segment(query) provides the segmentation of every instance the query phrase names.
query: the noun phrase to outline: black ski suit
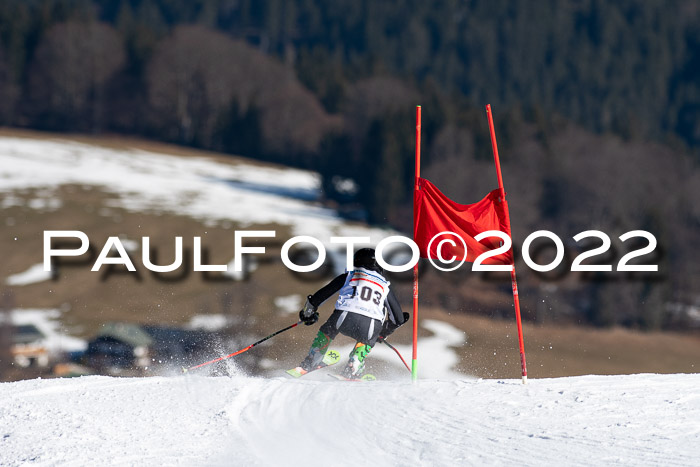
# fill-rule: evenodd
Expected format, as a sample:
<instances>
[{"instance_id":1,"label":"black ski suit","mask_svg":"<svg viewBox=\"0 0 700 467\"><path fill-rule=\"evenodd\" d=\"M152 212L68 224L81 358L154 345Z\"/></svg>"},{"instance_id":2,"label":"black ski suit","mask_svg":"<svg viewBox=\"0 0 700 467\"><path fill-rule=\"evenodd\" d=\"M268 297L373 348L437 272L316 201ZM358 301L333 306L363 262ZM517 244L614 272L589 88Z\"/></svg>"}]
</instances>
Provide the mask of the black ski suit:
<instances>
[{"instance_id":1,"label":"black ski suit","mask_svg":"<svg viewBox=\"0 0 700 467\"><path fill-rule=\"evenodd\" d=\"M405 322L404 315L400 304L393 291L389 290L384 305L387 313L383 322L357 313L336 309L319 330L332 340L336 337L339 332L362 343L374 346L380 336L387 337ZM309 302L316 307L318 307L342 288L349 274L347 272L338 276L311 296L309 298Z\"/></svg>"}]
</instances>

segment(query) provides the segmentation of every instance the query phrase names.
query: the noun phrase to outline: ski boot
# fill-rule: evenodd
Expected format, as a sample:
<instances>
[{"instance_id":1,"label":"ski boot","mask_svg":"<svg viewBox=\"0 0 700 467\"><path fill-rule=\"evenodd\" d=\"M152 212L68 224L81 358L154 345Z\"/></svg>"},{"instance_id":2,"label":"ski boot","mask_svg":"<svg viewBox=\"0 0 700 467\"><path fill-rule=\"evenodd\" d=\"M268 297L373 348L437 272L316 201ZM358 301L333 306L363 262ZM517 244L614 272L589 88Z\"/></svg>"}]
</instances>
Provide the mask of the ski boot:
<instances>
[{"instance_id":1,"label":"ski boot","mask_svg":"<svg viewBox=\"0 0 700 467\"><path fill-rule=\"evenodd\" d=\"M319 331L311 346L309 353L299 366L306 372L317 369L324 366L323 361L326 352L331 341L331 339L321 331Z\"/></svg>"},{"instance_id":2,"label":"ski boot","mask_svg":"<svg viewBox=\"0 0 700 467\"><path fill-rule=\"evenodd\" d=\"M341 374L344 377L350 379L360 379L363 374L365 366L364 362L365 358L372 348L371 346L358 341L351 353L347 364Z\"/></svg>"}]
</instances>

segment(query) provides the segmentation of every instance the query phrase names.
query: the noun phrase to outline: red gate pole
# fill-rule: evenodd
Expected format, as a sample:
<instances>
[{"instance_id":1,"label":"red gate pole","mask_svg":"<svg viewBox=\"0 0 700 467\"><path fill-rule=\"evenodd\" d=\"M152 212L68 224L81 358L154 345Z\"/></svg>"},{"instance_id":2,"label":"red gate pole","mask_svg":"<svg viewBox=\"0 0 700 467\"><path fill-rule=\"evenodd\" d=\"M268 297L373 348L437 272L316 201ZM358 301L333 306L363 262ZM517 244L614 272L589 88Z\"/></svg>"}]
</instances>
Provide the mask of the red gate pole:
<instances>
[{"instance_id":1,"label":"red gate pole","mask_svg":"<svg viewBox=\"0 0 700 467\"><path fill-rule=\"evenodd\" d=\"M414 276L413 289L413 342L412 365L411 370L413 383L417 382L417 355L418 311L418 262L413 269ZM416 197L419 188L420 168L420 151L421 129L421 105L416 107L416 132L415 155L415 172L414 195L413 205L414 213L414 233L416 228L415 221Z\"/></svg>"},{"instance_id":2,"label":"red gate pole","mask_svg":"<svg viewBox=\"0 0 700 467\"><path fill-rule=\"evenodd\" d=\"M520 357L521 361L522 379L524 385L527 381L527 371L522 328L518 289L514 263L511 272L511 279L515 310L519 343ZM488 120L492 146L496 168L501 198L505 202L505 192L502 177L494 126L490 104L486 104L486 109ZM512 238L509 211L506 204L505 214L506 216L506 222L509 232L507 232Z\"/></svg>"}]
</instances>

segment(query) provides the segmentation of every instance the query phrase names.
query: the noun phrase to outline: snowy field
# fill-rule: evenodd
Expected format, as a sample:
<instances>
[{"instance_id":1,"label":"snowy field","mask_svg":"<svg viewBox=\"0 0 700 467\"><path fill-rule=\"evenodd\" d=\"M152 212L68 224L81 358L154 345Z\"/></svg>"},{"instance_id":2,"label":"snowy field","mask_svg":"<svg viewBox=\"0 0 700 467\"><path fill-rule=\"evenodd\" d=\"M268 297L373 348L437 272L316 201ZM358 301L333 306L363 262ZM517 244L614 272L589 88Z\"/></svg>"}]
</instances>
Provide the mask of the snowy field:
<instances>
[{"instance_id":1,"label":"snowy field","mask_svg":"<svg viewBox=\"0 0 700 467\"><path fill-rule=\"evenodd\" d=\"M308 466L523 465L527 466L618 465L700 466L700 375L643 375L623 376L591 376L532 380L523 386L519 380L421 380L416 386L407 380L363 383L300 380L186 376L147 378L86 377L60 380L34 380L0 384L0 465L150 465Z\"/></svg>"},{"instance_id":2,"label":"snowy field","mask_svg":"<svg viewBox=\"0 0 700 467\"><path fill-rule=\"evenodd\" d=\"M369 235L375 243L387 234L384 230L350 226L339 217L336 211L319 205L321 178L313 172L288 168L247 163L232 158L228 164L208 157L182 157L133 149L114 149L64 140L42 140L6 137L0 137L0 209L20 205L39 210L57 210L63 205L53 194L60 186L72 184L97 187L117 197L110 205L133 212L168 213L191 217L208 224L228 225L233 222L242 227L271 223L290 226L294 234L315 236L325 242L331 235ZM36 189L36 198L26 201L12 194L17 190Z\"/></svg>"},{"instance_id":3,"label":"snowy field","mask_svg":"<svg viewBox=\"0 0 700 467\"><path fill-rule=\"evenodd\" d=\"M64 203L56 193L62 186L73 185L96 188L111 196L94 215L110 217L113 213L112 207L131 212L185 216L210 226L244 229L257 225L276 225L289 227L293 235L311 235L325 244L337 274L345 269L345 250L341 245L329 243L332 236L368 236L374 246L383 238L396 232L348 222L341 218L335 210L321 206L321 179L318 173L278 166L256 164L233 158L229 160L211 157L183 157L134 149L115 149L64 140L43 140L7 137L0 137L0 210L19 206L45 212L60 210ZM22 286L50 280L51 274L43 270L43 264L35 263L24 270L0 279L7 286ZM129 240L123 240L127 249L138 248L140 243L128 244ZM15 225L16 219L7 219L8 226Z\"/></svg>"}]
</instances>

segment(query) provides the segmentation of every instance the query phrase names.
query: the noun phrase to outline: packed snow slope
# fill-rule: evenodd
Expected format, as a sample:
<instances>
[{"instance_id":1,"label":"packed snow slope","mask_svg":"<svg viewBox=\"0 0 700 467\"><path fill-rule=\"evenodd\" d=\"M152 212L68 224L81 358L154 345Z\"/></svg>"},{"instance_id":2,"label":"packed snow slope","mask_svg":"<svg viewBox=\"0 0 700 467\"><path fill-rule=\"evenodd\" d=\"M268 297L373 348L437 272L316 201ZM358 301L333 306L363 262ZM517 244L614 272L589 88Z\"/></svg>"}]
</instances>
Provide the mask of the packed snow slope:
<instances>
[{"instance_id":1,"label":"packed snow slope","mask_svg":"<svg viewBox=\"0 0 700 467\"><path fill-rule=\"evenodd\" d=\"M410 381L344 382L332 380L318 371L315 379L180 376L144 378L85 377L77 379L23 381L0 384L0 466L35 465L306 465L315 466L400 465L699 465L700 459L700 374L669 375L593 376L532 380L523 386L519 380L423 380L414 385Z\"/></svg>"}]
</instances>

